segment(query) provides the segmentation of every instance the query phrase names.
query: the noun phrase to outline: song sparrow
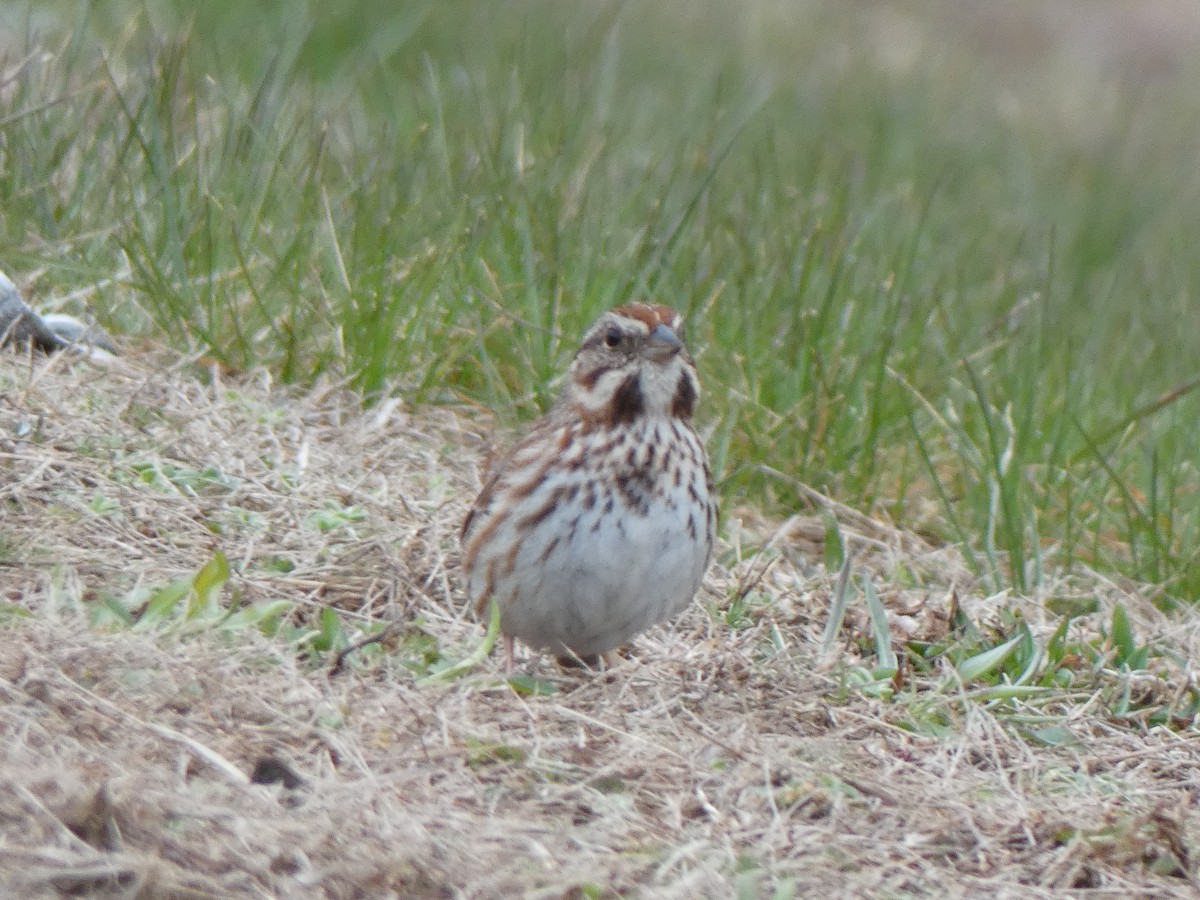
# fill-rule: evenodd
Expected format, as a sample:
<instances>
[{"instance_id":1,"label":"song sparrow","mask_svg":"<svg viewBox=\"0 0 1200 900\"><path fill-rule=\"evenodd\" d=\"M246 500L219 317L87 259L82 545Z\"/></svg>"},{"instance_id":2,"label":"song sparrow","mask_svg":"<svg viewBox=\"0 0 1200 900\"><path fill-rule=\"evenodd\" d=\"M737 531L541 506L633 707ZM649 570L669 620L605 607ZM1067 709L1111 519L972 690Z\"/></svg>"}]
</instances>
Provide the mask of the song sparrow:
<instances>
[{"instance_id":1,"label":"song sparrow","mask_svg":"<svg viewBox=\"0 0 1200 900\"><path fill-rule=\"evenodd\" d=\"M607 312L586 332L556 405L493 468L461 529L468 593L482 613L498 602L511 667L513 638L556 654L563 663L574 659L593 666L601 655L685 608L699 588L711 554L718 511L704 448L690 421L700 393L696 368L682 341L682 316L665 305L629 304Z\"/></svg>"}]
</instances>

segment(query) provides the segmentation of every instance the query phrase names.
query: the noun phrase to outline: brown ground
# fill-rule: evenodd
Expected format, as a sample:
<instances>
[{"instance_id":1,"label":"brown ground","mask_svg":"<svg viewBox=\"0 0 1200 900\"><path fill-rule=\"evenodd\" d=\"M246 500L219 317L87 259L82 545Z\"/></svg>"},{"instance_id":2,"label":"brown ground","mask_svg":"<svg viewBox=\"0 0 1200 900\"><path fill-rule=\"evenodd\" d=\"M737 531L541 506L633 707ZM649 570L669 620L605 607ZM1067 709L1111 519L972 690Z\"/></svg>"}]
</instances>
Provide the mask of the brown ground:
<instances>
[{"instance_id":1,"label":"brown ground","mask_svg":"<svg viewBox=\"0 0 1200 900\"><path fill-rule=\"evenodd\" d=\"M448 410L414 417L397 405L362 413L353 397L328 387L305 395L272 389L264 376L226 385L129 363L122 370L0 354L0 760L0 892L6 896L205 897L810 897L978 896L1193 897L1199 748L1193 727L1170 730L1104 716L1103 692L1064 692L1056 710L1072 741L1052 748L1020 735L1021 710L950 687L944 673L907 685L896 703L871 699L844 685L867 630L861 601L853 601L834 661L817 664L831 592L818 547L824 528L798 517L759 555L769 528L727 514L725 543L699 603L679 620L636 641L631 657L600 676L539 670L557 694L524 696L506 686L499 652L459 681L422 684L408 667L431 643L452 661L478 647L483 629L462 612L455 530L478 482L478 427ZM368 622L400 622L386 653L361 651L340 675L328 675L328 655L313 655L252 629L181 623L143 630L87 624L107 597L114 603L199 570L220 548L235 568L221 603L292 602L298 624L335 605L351 632ZM842 529L892 610L894 632L918 638L944 635L951 589L977 623L1018 607L1043 639L1057 622L1037 600L980 596L955 556L841 510ZM1129 608L1138 635L1191 659L1199 632L1194 620L1163 617L1133 592L1096 578L1056 586L1053 593L1100 597L1101 610L1081 627L1097 628L1118 601ZM265 757L280 761L303 784L251 784L248 777ZM1177 674L1126 680L1134 691L1185 691L1187 675ZM755 601L738 629L725 624L731 597L749 588ZM330 531L317 526L333 510L353 509ZM902 564L917 575L921 586L900 589Z\"/></svg>"},{"instance_id":2,"label":"brown ground","mask_svg":"<svg viewBox=\"0 0 1200 900\"><path fill-rule=\"evenodd\" d=\"M1097 664L1095 677L1040 704L990 700L955 684L950 670L910 680L891 703L846 685L868 635L861 601L853 601L833 659L819 659L832 582L820 565L821 520L799 517L777 531L748 512L725 511L726 542L699 602L677 622L639 638L629 658L601 676L539 670L556 694L522 696L506 685L499 653L457 682L422 683L430 658L461 659L478 646L483 630L463 612L454 539L485 448L477 414L410 413L397 405L361 413L356 399L328 386L303 395L271 388L265 375L227 385L134 363L118 370L0 353L0 889L2 897L974 897L1195 897L1200 753L1194 721L1152 728L1135 711L1190 693L1199 632L1194 615L1161 616L1136 588L1082 573L1031 598L985 597L954 554L835 508L849 544L890 608L894 634L915 639L943 637L953 594L971 619L986 626L1017 609L1043 642L1058 622L1045 601L1096 598L1099 611L1078 621L1083 635L1097 635L1118 603L1129 610L1138 639L1159 647L1152 674L1127 676ZM948 4L862 4L896 66L919 57L946 14L982 49L1019 63L1028 55L1078 57L1099 71L1116 64L1149 78L1192 57L1200 32L1195 6L1180 2ZM328 657L248 628L197 621L137 628L116 625L105 604L142 611L147 593L200 570L219 549L234 567L221 604L287 601L297 630L334 606L352 638L369 623L397 622L399 635L330 676ZM753 601L735 629L727 625L732 598L746 591ZM1112 692L1129 689L1135 716L1112 716ZM1045 746L1028 732L1051 725L1070 738ZM293 785L250 783L254 773L295 776Z\"/></svg>"}]
</instances>

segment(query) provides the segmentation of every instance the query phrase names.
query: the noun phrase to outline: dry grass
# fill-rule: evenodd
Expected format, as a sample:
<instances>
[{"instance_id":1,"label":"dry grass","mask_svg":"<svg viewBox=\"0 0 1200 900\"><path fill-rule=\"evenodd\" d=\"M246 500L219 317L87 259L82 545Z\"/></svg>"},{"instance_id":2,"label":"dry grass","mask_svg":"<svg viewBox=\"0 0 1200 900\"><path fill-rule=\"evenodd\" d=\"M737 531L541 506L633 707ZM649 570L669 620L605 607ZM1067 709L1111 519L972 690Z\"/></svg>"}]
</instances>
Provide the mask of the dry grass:
<instances>
[{"instance_id":1,"label":"dry grass","mask_svg":"<svg viewBox=\"0 0 1200 900\"><path fill-rule=\"evenodd\" d=\"M539 672L558 692L527 697L505 685L499 656L453 684L423 684L401 663L414 635L433 640L447 659L469 654L482 632L465 614L457 582L456 533L485 445L471 416L444 411L412 415L397 405L362 413L355 398L328 386L303 395L273 389L264 377L227 385L131 364L120 369L0 355L0 597L5 626L0 662L0 890L10 896L211 897L979 896L1193 897L1199 751L1193 728L1142 728L1104 716L1095 696L1062 694L1060 710L1076 742L1044 748L1018 735L1007 708L909 685L904 703L886 703L845 688L843 673L856 659L864 616L849 617L841 660L816 665L832 580L813 562L825 529L799 517L780 529L730 515L725 546L699 603L676 623L638 639L629 659L601 675ZM252 629L89 627L89 613L199 569L220 548L236 570L222 597L248 603L289 600L297 625L332 604L348 624L401 623L388 649L329 677L328 661ZM915 638L945 633L952 591L977 621L1019 606L1038 635L1054 625L1038 600L978 597L954 555L840 509L842 528L892 610L896 631ZM1139 632L1189 660L1200 636L1195 620L1161 616L1133 590L1095 580L1059 586L1101 597L1097 623L1120 601ZM249 776L265 757L280 761L301 784L251 784ZM941 709L944 734L923 734L906 724L925 700ZM728 599L751 588L759 599L736 629L725 624ZM1146 678L1148 691L1187 688L1185 665ZM782 555L754 553L771 533Z\"/></svg>"}]
</instances>

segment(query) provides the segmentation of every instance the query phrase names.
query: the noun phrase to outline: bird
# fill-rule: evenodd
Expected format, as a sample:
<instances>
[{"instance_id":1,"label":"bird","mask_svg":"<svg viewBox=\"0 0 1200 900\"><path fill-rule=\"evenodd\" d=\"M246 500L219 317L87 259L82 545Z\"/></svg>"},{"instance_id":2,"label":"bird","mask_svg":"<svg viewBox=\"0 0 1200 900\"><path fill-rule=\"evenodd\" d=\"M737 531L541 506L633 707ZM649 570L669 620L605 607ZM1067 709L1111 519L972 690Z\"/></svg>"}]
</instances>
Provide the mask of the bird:
<instances>
[{"instance_id":1,"label":"bird","mask_svg":"<svg viewBox=\"0 0 1200 900\"><path fill-rule=\"evenodd\" d=\"M18 347L31 346L44 353L72 350L80 352L99 362L114 361L117 350L111 338L102 330L65 314L40 314L26 303L15 285L4 272L0 270L0 347L11 345Z\"/></svg>"},{"instance_id":2,"label":"bird","mask_svg":"<svg viewBox=\"0 0 1200 900\"><path fill-rule=\"evenodd\" d=\"M596 668L614 650L652 626L676 616L694 600L711 558L719 509L705 447L692 422L701 391L697 369L684 341L683 316L667 305L634 302L608 310L585 332L556 402L491 468L460 530L467 593L480 615L497 603L511 671L515 639L536 651L553 653L562 664Z\"/></svg>"}]
</instances>

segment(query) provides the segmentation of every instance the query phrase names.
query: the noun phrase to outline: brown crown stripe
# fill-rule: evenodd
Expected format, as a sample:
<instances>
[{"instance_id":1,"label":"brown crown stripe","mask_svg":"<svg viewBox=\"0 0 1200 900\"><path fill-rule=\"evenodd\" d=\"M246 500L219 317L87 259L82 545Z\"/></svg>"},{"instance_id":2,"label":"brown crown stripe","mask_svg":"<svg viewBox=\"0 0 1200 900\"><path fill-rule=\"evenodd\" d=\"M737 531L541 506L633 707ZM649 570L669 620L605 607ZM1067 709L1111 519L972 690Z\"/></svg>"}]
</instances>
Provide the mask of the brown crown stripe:
<instances>
[{"instance_id":1,"label":"brown crown stripe","mask_svg":"<svg viewBox=\"0 0 1200 900\"><path fill-rule=\"evenodd\" d=\"M665 325L673 330L678 334L682 325L682 318L678 312L669 306L634 303L615 308L613 312L644 324L648 331L652 331L659 325Z\"/></svg>"}]
</instances>

